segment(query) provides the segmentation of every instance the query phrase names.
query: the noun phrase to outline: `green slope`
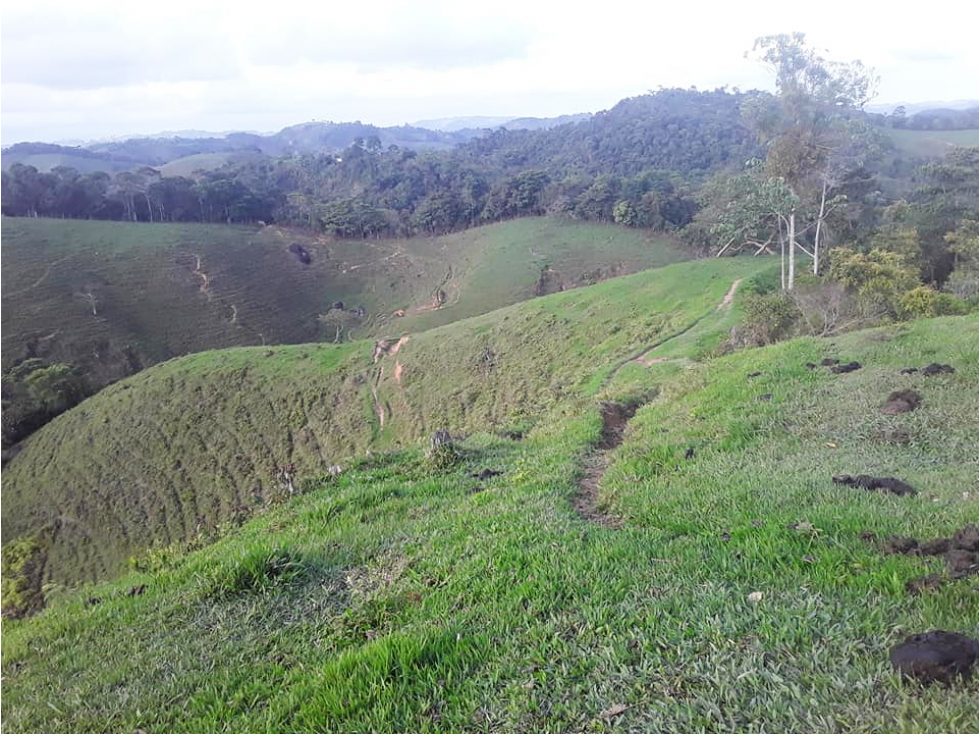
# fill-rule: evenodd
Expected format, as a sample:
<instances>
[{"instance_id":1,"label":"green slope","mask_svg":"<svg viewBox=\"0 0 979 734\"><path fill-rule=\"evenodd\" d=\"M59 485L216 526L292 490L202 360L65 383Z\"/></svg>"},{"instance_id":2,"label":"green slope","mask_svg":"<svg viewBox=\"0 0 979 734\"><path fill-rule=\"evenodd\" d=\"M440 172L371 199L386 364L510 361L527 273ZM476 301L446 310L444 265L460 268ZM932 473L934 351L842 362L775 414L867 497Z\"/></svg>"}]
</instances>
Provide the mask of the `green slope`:
<instances>
[{"instance_id":1,"label":"green slope","mask_svg":"<svg viewBox=\"0 0 979 734\"><path fill-rule=\"evenodd\" d=\"M415 329L485 312L534 296L543 268L550 266L561 274L548 277L545 286L576 285L684 259L688 256L666 239L619 227L590 225L545 218L501 223L442 237L401 240L333 240L277 228L15 219L3 221L2 348L4 373L24 357L74 365L86 380L88 393L143 367L180 355L228 346L331 341L373 334L397 320L394 311L405 310L405 328ZM21 399L5 412L4 435L14 434L29 406ZM312 260L307 266L288 249L292 244L305 248ZM443 308L433 310L434 294L445 293ZM336 302L343 302L343 312L330 307Z\"/></svg>"},{"instance_id":2,"label":"green slope","mask_svg":"<svg viewBox=\"0 0 979 734\"><path fill-rule=\"evenodd\" d=\"M979 146L979 130L920 131L914 130L891 129L886 131L888 136L898 150L906 155L918 158L936 158L944 156L949 149L958 146Z\"/></svg>"},{"instance_id":3,"label":"green slope","mask_svg":"<svg viewBox=\"0 0 979 734\"><path fill-rule=\"evenodd\" d=\"M979 636L979 599L967 578L914 597L904 592L905 581L940 568L940 560L887 555L860 533L937 538L976 518L979 387L979 319L974 316L931 320L826 340L805 339L703 362L627 363L604 387L605 399L654 396L630 422L599 486L604 509L624 518L619 530L580 517L571 503L602 430L596 403L580 395L557 404L523 442L477 434L465 441L459 466L434 473L415 449L368 460L195 553L152 559L144 571L63 599L32 620L4 623L4 722L10 732L52 731L293 732L503 731L814 732L969 732L974 724L976 684L923 690L901 684L887 665L887 648L910 633L941 627ZM916 497L893 497L832 485L830 475L865 471L903 477L920 489ZM910 387L922 392L922 406L913 413L886 417L878 411L889 390ZM803 367L826 356L860 360L864 368L846 376ZM955 365L955 375L902 376L900 369L937 360ZM482 481L469 476L487 467L503 473ZM710 332L717 312L688 333ZM881 437L902 429L907 442L891 443ZM611 352L598 348L596 366Z\"/></svg>"},{"instance_id":4,"label":"green slope","mask_svg":"<svg viewBox=\"0 0 979 734\"><path fill-rule=\"evenodd\" d=\"M38 431L8 465L4 474L3 541L42 532L48 538L43 580L61 584L101 577L119 570L129 556L154 543L168 543L192 537L198 528L244 515L277 495L273 467L295 462L299 478L312 478L370 446L384 447L412 441L440 427L459 433L480 429L519 430L546 411L599 389L594 376L707 315L728 318L716 308L735 281L769 266L760 259L729 259L677 264L538 299L408 337L395 354L375 355L374 342L239 349L203 353L167 362L107 388Z\"/></svg>"}]
</instances>

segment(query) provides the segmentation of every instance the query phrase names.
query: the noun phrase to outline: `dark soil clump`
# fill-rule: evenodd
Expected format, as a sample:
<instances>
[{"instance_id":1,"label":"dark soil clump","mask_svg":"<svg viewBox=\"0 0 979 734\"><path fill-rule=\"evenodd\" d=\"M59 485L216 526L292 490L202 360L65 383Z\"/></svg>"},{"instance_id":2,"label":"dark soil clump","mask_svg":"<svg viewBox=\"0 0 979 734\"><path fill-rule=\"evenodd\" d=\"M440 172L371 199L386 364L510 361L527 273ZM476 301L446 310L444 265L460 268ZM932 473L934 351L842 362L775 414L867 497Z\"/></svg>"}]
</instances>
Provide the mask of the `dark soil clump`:
<instances>
[{"instance_id":1,"label":"dark soil clump","mask_svg":"<svg viewBox=\"0 0 979 734\"><path fill-rule=\"evenodd\" d=\"M823 358L819 363L820 366L826 366L831 367L839 364L841 360L834 358Z\"/></svg>"},{"instance_id":2,"label":"dark soil clump","mask_svg":"<svg viewBox=\"0 0 979 734\"><path fill-rule=\"evenodd\" d=\"M925 590L937 588L947 581L965 578L979 573L979 527L970 523L949 537L935 539L919 543L916 539L899 536L892 537L885 540L883 547L885 553L902 555L923 556L943 556L946 566L946 575L932 574L911 581L905 586L910 593L920 593Z\"/></svg>"},{"instance_id":3,"label":"dark soil clump","mask_svg":"<svg viewBox=\"0 0 979 734\"><path fill-rule=\"evenodd\" d=\"M914 367L907 367L909 368L904 368L900 370L900 374L905 375L911 375L919 372L918 368Z\"/></svg>"},{"instance_id":4,"label":"dark soil clump","mask_svg":"<svg viewBox=\"0 0 979 734\"><path fill-rule=\"evenodd\" d=\"M757 396L757 400L761 402L767 402L771 400L773 396L771 393L768 393Z\"/></svg>"},{"instance_id":5,"label":"dark soil clump","mask_svg":"<svg viewBox=\"0 0 979 734\"><path fill-rule=\"evenodd\" d=\"M922 370L922 374L925 376L933 376L943 374L954 374L955 370L952 366L947 364L931 363Z\"/></svg>"},{"instance_id":6,"label":"dark soil clump","mask_svg":"<svg viewBox=\"0 0 979 734\"><path fill-rule=\"evenodd\" d=\"M303 247L297 243L294 243L289 245L288 249L302 264L307 265L311 264L312 259L308 251Z\"/></svg>"},{"instance_id":7,"label":"dark soil clump","mask_svg":"<svg viewBox=\"0 0 979 734\"><path fill-rule=\"evenodd\" d=\"M880 491L901 496L917 494L916 490L904 481L891 477L876 477L868 475L839 475L832 478L833 483L862 488L869 491Z\"/></svg>"},{"instance_id":8,"label":"dark soil clump","mask_svg":"<svg viewBox=\"0 0 979 734\"><path fill-rule=\"evenodd\" d=\"M834 374L843 374L855 371L861 369L862 365L856 361L852 361L845 364L840 364L832 367L831 370Z\"/></svg>"},{"instance_id":9,"label":"dark soil clump","mask_svg":"<svg viewBox=\"0 0 979 734\"><path fill-rule=\"evenodd\" d=\"M920 406L921 400L921 395L913 390L901 390L892 392L888 397L887 400L881 408L881 413L885 415L894 415L914 411Z\"/></svg>"},{"instance_id":10,"label":"dark soil clump","mask_svg":"<svg viewBox=\"0 0 979 734\"><path fill-rule=\"evenodd\" d=\"M890 663L905 678L926 685L937 683L947 686L958 680L968 681L979 655L979 641L957 633L942 631L934 631L912 636L892 648L890 652Z\"/></svg>"},{"instance_id":11,"label":"dark soil clump","mask_svg":"<svg viewBox=\"0 0 979 734\"><path fill-rule=\"evenodd\" d=\"M471 477L480 480L484 480L498 476L502 475L501 471L486 468L481 471L476 473L471 474Z\"/></svg>"}]
</instances>

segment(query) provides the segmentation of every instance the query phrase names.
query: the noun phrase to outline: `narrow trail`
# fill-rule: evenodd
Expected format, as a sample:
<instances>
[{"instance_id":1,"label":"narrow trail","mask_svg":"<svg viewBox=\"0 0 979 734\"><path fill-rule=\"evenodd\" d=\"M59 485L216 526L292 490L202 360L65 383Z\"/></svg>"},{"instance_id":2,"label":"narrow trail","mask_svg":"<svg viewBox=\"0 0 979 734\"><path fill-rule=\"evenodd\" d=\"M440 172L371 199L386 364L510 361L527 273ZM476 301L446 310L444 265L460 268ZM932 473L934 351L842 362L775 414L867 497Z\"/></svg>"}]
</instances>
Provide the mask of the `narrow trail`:
<instances>
[{"instance_id":1,"label":"narrow trail","mask_svg":"<svg viewBox=\"0 0 979 734\"><path fill-rule=\"evenodd\" d=\"M600 405L603 426L601 437L583 461L583 472L578 484L578 489L572 500L572 505L581 518L608 528L620 528L623 522L621 517L611 514L601 507L600 498L600 484L609 464L611 451L622 443L626 428L640 406L611 402L607 402Z\"/></svg>"},{"instance_id":2,"label":"narrow trail","mask_svg":"<svg viewBox=\"0 0 979 734\"><path fill-rule=\"evenodd\" d=\"M623 523L622 518L610 513L600 505L600 485L609 465L611 452L621 444L628 425L641 405L606 402L600 405L603 426L600 440L582 461L582 475L578 484L578 489L572 500L572 505L580 517L590 522L609 528L620 528ZM686 361L682 358L654 357L650 356L654 350L692 330L707 317L731 307L735 294L743 279L736 279L720 302L712 311L703 314L686 326L620 362L610 371L603 382L603 386L612 380L625 365L633 361L647 366L659 363L679 361Z\"/></svg>"},{"instance_id":3,"label":"narrow trail","mask_svg":"<svg viewBox=\"0 0 979 734\"><path fill-rule=\"evenodd\" d=\"M651 353L669 342L682 336L697 326L706 318L731 306L737 290L743 279L737 279L733 283L719 304L711 311L700 316L683 328L648 346L638 353L627 357L615 365L602 382L603 387L612 381L617 374L628 364L633 362L648 366L659 363L684 360L660 357L649 357Z\"/></svg>"},{"instance_id":4,"label":"narrow trail","mask_svg":"<svg viewBox=\"0 0 979 734\"><path fill-rule=\"evenodd\" d=\"M40 286L45 281L56 266L74 257L74 253L53 261L49 264L43 274L32 284L18 291L3 294L5 298L18 296L28 292Z\"/></svg>"}]
</instances>

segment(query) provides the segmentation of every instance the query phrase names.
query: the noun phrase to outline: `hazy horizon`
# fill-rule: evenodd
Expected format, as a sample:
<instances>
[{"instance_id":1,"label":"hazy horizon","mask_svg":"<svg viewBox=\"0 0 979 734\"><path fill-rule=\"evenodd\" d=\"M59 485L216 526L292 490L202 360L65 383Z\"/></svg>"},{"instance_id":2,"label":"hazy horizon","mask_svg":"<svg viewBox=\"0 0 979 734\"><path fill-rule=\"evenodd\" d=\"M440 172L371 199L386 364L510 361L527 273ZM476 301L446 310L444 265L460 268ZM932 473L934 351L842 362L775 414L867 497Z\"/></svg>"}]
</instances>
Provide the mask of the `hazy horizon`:
<instances>
[{"instance_id":1,"label":"hazy horizon","mask_svg":"<svg viewBox=\"0 0 979 734\"><path fill-rule=\"evenodd\" d=\"M766 0L747 8L719 7L697 0L672 8L637 7L615 0L601 7L567 2L557 14L548 6L506 0L489 7L465 7L442 0L426 0L409 7L387 0L373 4L369 17L354 7L325 7L286 2L274 7L244 4L223 7L177 0L160 7L102 1L80 5L54 0L5 5L2 14L2 144L24 141L84 141L173 130L273 130L313 120L355 121L387 126L435 118L482 116L547 117L608 109L621 99L662 87L772 89L768 70L743 56L758 35L803 30L813 46L839 61L861 60L882 75L876 104L974 98L979 56L968 25L947 23L958 4L936 0L932 12L910 24L870 8L831 0L820 14Z\"/></svg>"}]
</instances>

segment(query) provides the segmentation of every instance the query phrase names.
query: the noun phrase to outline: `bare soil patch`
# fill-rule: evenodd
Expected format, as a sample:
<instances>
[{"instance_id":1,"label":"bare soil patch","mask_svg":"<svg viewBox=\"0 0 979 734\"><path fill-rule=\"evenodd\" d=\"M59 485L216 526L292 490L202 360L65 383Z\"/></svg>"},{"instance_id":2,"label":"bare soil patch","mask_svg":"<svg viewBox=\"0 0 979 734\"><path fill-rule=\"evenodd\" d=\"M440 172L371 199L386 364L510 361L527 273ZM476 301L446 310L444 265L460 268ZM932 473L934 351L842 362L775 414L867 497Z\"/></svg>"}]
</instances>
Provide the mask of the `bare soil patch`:
<instances>
[{"instance_id":1,"label":"bare soil patch","mask_svg":"<svg viewBox=\"0 0 979 734\"><path fill-rule=\"evenodd\" d=\"M878 491L903 496L907 495L912 496L918 493L915 489L902 480L891 477L879 477L868 475L836 475L831 480L836 484L856 487L871 491Z\"/></svg>"},{"instance_id":2,"label":"bare soil patch","mask_svg":"<svg viewBox=\"0 0 979 734\"><path fill-rule=\"evenodd\" d=\"M979 641L957 633L938 630L908 637L890 650L890 660L893 667L907 679L926 685L937 683L946 686L958 681L968 681L971 676L972 670L979 657Z\"/></svg>"}]
</instances>

